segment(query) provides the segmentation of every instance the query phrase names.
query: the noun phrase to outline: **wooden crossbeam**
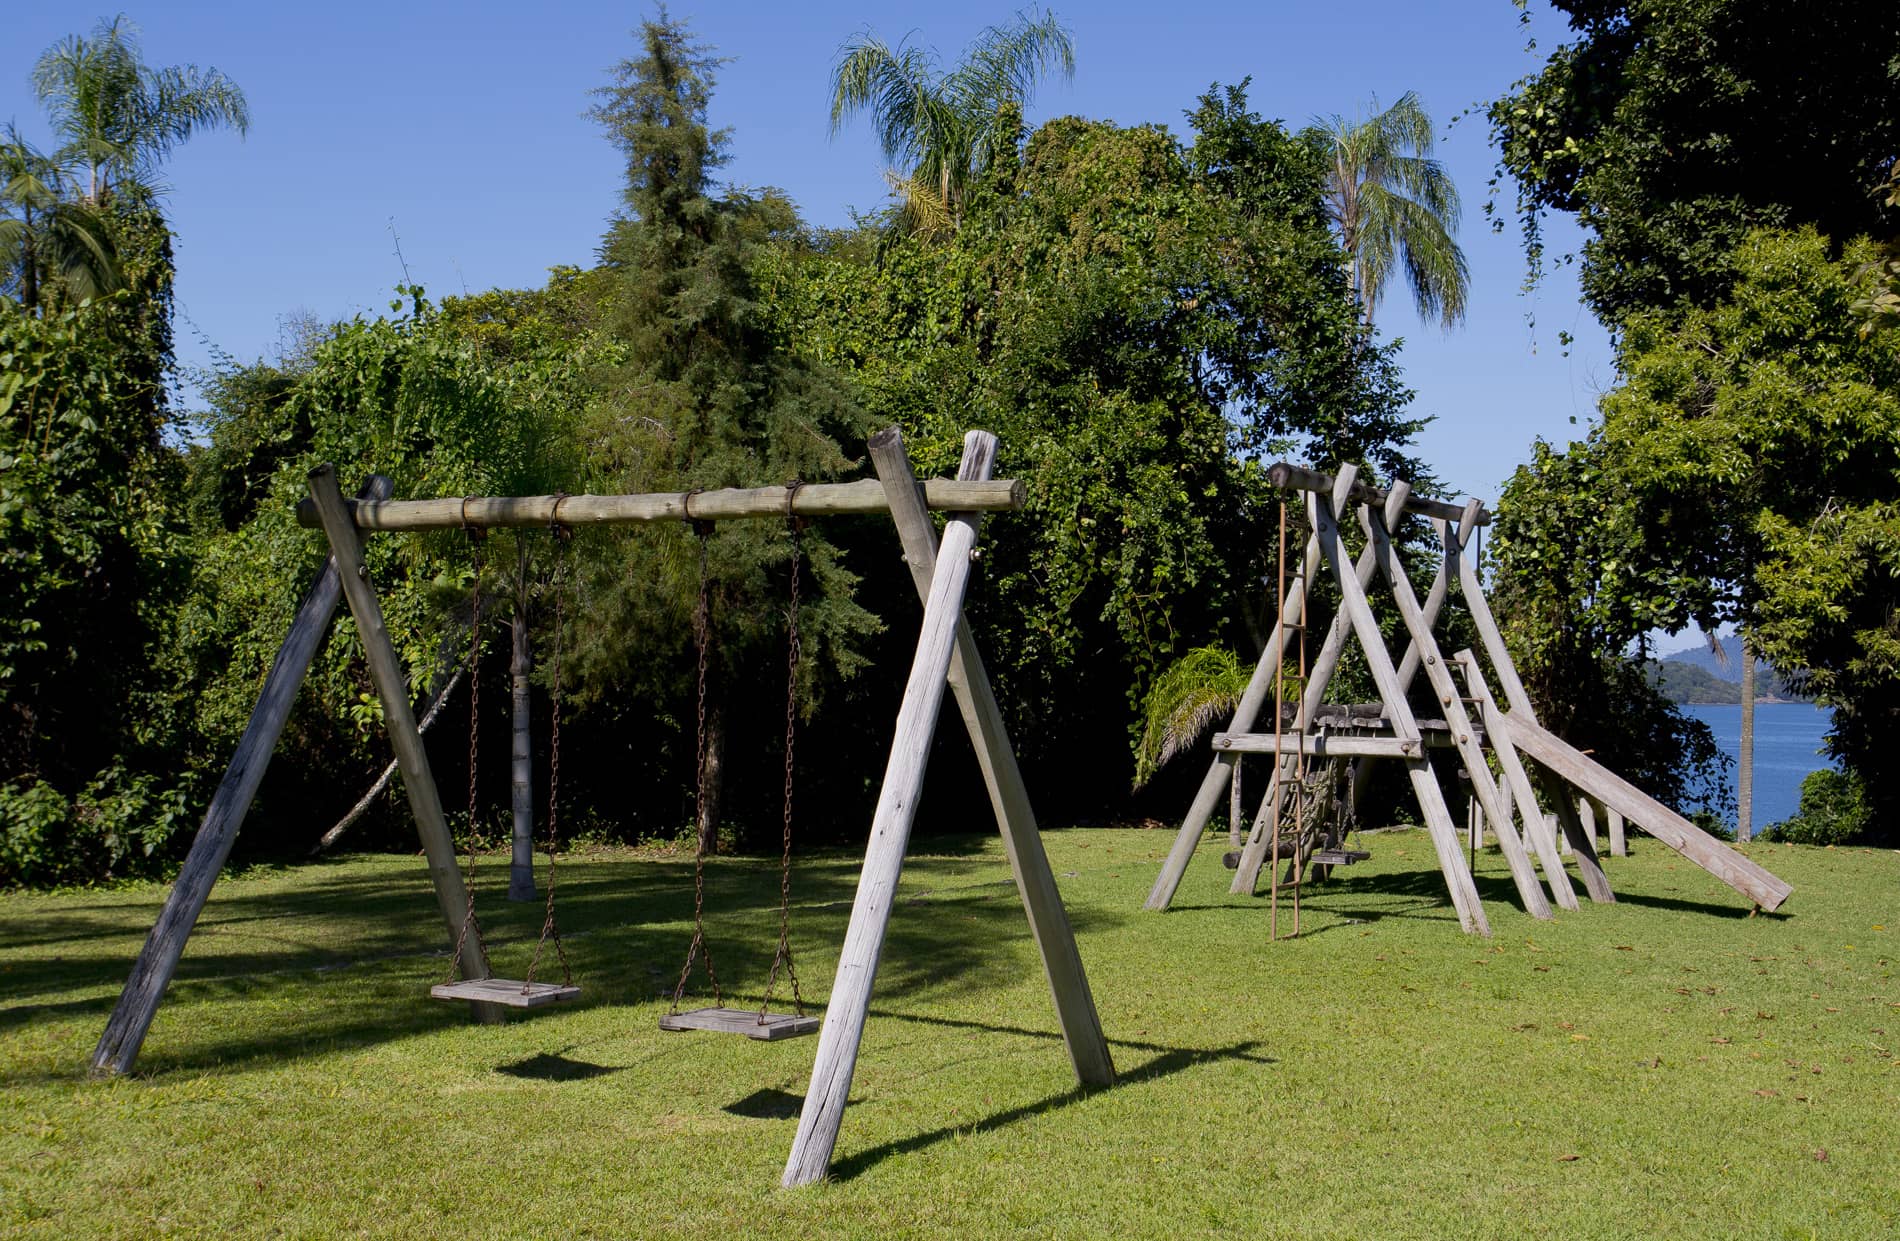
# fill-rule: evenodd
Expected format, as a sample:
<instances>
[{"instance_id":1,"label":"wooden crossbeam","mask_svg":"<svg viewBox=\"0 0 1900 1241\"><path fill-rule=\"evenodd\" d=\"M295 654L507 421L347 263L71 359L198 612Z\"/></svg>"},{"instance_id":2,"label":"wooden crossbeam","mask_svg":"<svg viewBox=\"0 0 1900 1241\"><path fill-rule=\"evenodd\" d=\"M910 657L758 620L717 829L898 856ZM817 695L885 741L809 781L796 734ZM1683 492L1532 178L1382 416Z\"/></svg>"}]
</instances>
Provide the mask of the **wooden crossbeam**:
<instances>
[{"instance_id":1,"label":"wooden crossbeam","mask_svg":"<svg viewBox=\"0 0 1900 1241\"><path fill-rule=\"evenodd\" d=\"M624 524L669 521L884 513L890 507L882 484L875 479L852 482L646 494L443 498L351 504L350 520L357 529L382 531L563 525ZM1021 509L1026 493L1021 480L929 480L923 483L924 501L929 509L981 513ZM315 507L308 500L298 504L297 521L304 527L320 525Z\"/></svg>"},{"instance_id":2,"label":"wooden crossbeam","mask_svg":"<svg viewBox=\"0 0 1900 1241\"><path fill-rule=\"evenodd\" d=\"M1330 733L1285 732L1277 737L1271 733L1223 733L1215 734L1212 745L1216 751L1311 756L1321 758L1346 757L1385 757L1402 759L1419 757L1426 742L1399 738Z\"/></svg>"}]
</instances>

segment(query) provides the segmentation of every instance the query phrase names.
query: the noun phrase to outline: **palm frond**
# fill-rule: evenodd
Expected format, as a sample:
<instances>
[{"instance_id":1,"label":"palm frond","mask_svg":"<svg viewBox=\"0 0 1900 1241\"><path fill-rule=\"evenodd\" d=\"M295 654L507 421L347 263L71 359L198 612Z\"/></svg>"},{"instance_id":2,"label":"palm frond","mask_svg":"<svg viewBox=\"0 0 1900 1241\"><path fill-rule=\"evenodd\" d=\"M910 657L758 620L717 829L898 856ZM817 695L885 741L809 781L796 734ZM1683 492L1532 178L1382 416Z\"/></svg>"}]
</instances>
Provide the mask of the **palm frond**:
<instances>
[{"instance_id":1,"label":"palm frond","mask_svg":"<svg viewBox=\"0 0 1900 1241\"><path fill-rule=\"evenodd\" d=\"M1232 651L1212 645L1190 650L1158 677L1145 701L1143 734L1137 749L1136 789L1147 783L1162 766L1198 741L1219 719L1232 714L1252 675Z\"/></svg>"}]
</instances>

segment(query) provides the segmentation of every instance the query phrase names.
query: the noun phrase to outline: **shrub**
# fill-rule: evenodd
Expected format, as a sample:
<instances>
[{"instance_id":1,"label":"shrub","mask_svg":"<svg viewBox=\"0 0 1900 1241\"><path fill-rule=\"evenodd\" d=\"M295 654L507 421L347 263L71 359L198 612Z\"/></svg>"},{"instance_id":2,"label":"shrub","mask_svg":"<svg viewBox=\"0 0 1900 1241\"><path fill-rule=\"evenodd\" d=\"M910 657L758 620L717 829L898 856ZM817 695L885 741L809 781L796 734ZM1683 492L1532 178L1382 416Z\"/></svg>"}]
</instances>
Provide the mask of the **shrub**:
<instances>
[{"instance_id":1,"label":"shrub","mask_svg":"<svg viewBox=\"0 0 1900 1241\"><path fill-rule=\"evenodd\" d=\"M1802 782L1799 809L1795 816L1765 828L1763 839L1810 845L1831 845L1845 843L1863 834L1871 825L1871 813L1864 784L1857 776L1831 768L1822 768L1810 773Z\"/></svg>"}]
</instances>

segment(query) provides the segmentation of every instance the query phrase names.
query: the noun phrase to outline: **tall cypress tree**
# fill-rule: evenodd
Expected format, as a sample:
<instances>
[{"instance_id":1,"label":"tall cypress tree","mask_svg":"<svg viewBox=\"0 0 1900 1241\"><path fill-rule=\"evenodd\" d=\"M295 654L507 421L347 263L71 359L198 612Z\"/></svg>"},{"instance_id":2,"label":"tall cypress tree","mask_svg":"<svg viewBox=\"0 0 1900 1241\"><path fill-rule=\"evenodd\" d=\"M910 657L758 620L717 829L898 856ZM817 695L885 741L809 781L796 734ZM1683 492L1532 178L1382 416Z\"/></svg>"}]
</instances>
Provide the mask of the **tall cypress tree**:
<instances>
[{"instance_id":1,"label":"tall cypress tree","mask_svg":"<svg viewBox=\"0 0 1900 1241\"><path fill-rule=\"evenodd\" d=\"M751 194L717 184L713 175L725 163L727 131L711 129L706 118L718 60L663 10L639 29L640 55L621 63L592 112L627 159L624 208L603 239L601 255L613 283L603 323L621 358L602 378L585 445L600 485L628 491L676 491L830 480L850 468L864 433L862 417L831 378L794 353L769 324L751 274L761 249L796 233L799 224L791 204L776 193ZM674 695L693 693L691 619L699 585L700 549L689 535L656 534L603 545L588 624L577 651L577 669L597 693L609 682ZM783 598L793 550L789 529L779 522L730 522L707 539L705 554L712 637L705 711L707 787L695 810L697 830L708 849L716 843L732 686L773 683L768 667L783 666ZM858 665L851 642L877 622L850 601L854 579L819 530L801 538L807 598L801 616L806 684L816 668L847 671Z\"/></svg>"}]
</instances>

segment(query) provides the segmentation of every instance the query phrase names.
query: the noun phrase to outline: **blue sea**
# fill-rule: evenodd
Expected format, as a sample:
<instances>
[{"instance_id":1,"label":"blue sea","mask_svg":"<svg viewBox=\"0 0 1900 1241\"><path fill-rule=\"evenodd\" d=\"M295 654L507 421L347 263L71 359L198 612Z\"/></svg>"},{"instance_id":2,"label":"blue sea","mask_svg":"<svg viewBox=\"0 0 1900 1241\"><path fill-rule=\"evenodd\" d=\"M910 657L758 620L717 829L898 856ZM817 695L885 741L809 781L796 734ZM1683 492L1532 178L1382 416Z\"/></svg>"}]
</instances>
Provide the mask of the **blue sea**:
<instances>
[{"instance_id":1,"label":"blue sea","mask_svg":"<svg viewBox=\"0 0 1900 1241\"><path fill-rule=\"evenodd\" d=\"M1797 812L1801 780L1810 772L1833 764L1818 752L1832 715L1823 708L1797 703L1757 703L1755 714L1755 742L1753 824L1756 831ZM1740 704L1689 704L1682 707L1685 713L1710 725L1718 745L1733 759L1739 760ZM1731 783L1738 774L1738 768L1731 768Z\"/></svg>"}]
</instances>

